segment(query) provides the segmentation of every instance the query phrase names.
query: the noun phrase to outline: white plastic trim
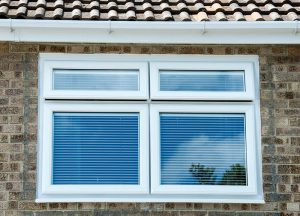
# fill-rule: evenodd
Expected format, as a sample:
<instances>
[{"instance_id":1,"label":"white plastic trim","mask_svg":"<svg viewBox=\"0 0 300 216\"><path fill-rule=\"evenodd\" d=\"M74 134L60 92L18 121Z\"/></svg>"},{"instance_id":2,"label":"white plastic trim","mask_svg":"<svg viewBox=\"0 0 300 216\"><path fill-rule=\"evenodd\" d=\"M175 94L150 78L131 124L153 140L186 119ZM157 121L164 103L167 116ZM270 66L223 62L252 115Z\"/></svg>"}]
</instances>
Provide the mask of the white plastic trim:
<instances>
[{"instance_id":1,"label":"white plastic trim","mask_svg":"<svg viewBox=\"0 0 300 216\"><path fill-rule=\"evenodd\" d=\"M61 61L57 59L53 60L41 59L39 63L43 65L43 98L48 99L111 99L148 99L148 66L147 62L112 62L97 60L99 61L90 61L86 62L83 57L82 61L75 60ZM54 77L53 73L55 69L68 69L72 70L80 69L88 71L97 69L102 70L102 69L119 70L137 70L139 75L139 90L135 91L130 91L120 90L116 91L102 90L53 90L53 83Z\"/></svg>"},{"instance_id":2,"label":"white plastic trim","mask_svg":"<svg viewBox=\"0 0 300 216\"><path fill-rule=\"evenodd\" d=\"M243 62L230 61L226 62L219 62L211 58L211 61L203 62L194 61L168 62L150 62L150 77L151 81L150 85L151 99L176 100L180 99L187 100L251 100L255 99L254 89L255 87L254 82L254 78L255 72L253 68L253 61ZM214 92L210 91L172 91L160 91L160 83L159 74L161 70L174 71L178 70L195 71L199 71L203 70L214 71L224 70L233 71L238 70L244 72L245 86L245 92L224 92L218 91Z\"/></svg>"},{"instance_id":3,"label":"white plastic trim","mask_svg":"<svg viewBox=\"0 0 300 216\"><path fill-rule=\"evenodd\" d=\"M41 138L39 154L43 160L39 160L39 167L38 196L43 195L52 195L57 196L61 195L99 194L148 194L149 188L148 168L149 166L148 151L149 153L148 144L149 140L148 135L148 106L145 104L112 104L108 103L102 104L81 102L61 101L45 101L43 104L43 113L41 121L43 121L43 128L38 132ZM109 113L116 112L137 112L140 114L139 119L139 135L140 139L139 154L139 171L140 185L55 185L51 183L52 179L52 154L53 150L52 143L53 125L52 121L54 112L98 112L102 113L109 112Z\"/></svg>"},{"instance_id":4,"label":"white plastic trim","mask_svg":"<svg viewBox=\"0 0 300 216\"><path fill-rule=\"evenodd\" d=\"M284 21L280 22L274 21L238 22L231 21L227 22L180 22L122 21L75 21L65 20L61 21L51 20L22 20L12 19L2 20L0 22L0 41L33 42L65 42L88 43L143 43L190 44L300 44L299 26L297 21Z\"/></svg>"},{"instance_id":5,"label":"white plastic trim","mask_svg":"<svg viewBox=\"0 0 300 216\"><path fill-rule=\"evenodd\" d=\"M257 155L256 146L261 143L256 143L255 136L255 114L254 116L255 104L242 102L234 103L230 102L224 103L217 103L213 102L211 103L185 104L168 104L162 103L152 104L150 107L150 114L151 118L150 122L151 146L151 193L156 194L198 194L198 196L204 198L208 195L213 195L217 197L222 197L225 195L259 195L257 187L262 182L257 182L257 177L258 167L256 167L257 161ZM247 174L248 186L233 186L225 185L227 186L217 185L211 186L201 185L201 187L193 185L164 185L160 184L161 180L161 164L159 154L160 156L160 127L159 116L160 112L173 113L219 113L225 114L230 113L238 113L245 114L246 118L246 142Z\"/></svg>"},{"instance_id":6,"label":"white plastic trim","mask_svg":"<svg viewBox=\"0 0 300 216\"><path fill-rule=\"evenodd\" d=\"M258 56L234 56L176 55L112 55L108 54L103 55L59 54L54 53L50 54L40 54L39 75L39 131L38 138L39 142L38 149L38 186L36 202L107 202L111 201L118 202L183 202L224 203L264 203L262 187L261 148L260 144L261 140L260 131L259 90L259 73ZM252 114L255 114L254 125L255 135L253 138L257 144L255 147L256 157L256 163L252 164L256 169L256 181L253 177L253 181L257 182L256 194L238 194L234 195L228 194L224 194L217 196L213 194L208 194L204 197L197 194L189 194L188 196L184 194L123 194L127 192L117 194L106 194L94 192L90 187L91 193L85 194L60 194L42 193L42 179L44 179L42 162L44 158L43 152L45 152L43 141L43 131L47 131L44 121L44 116L49 116L46 112L48 103L62 105L67 104L66 110L84 108L84 110L95 109L104 111L105 108L111 112L112 109L124 111L122 107L125 101L111 101L107 102L103 101L67 101L55 101L51 100L47 101L42 97L43 93L43 79L45 79L43 72L45 60L50 61L58 61L82 61L86 62L90 61L127 62L144 62L148 61L163 62L182 62L186 61L209 62L213 61L222 62L235 62L239 63L252 62L254 71L255 97L251 104L254 104ZM130 111L149 106L150 100L146 101L126 101L126 106L130 107ZM221 107L225 103L217 102L179 102L183 104L195 106L200 104L206 106L212 105ZM163 104L170 107L178 105L178 102L164 101ZM230 105L238 107L246 102L230 102ZM157 101L151 101L152 106L161 104L163 102ZM146 117L148 122L149 115L142 115ZM149 140L148 134L145 134L147 140ZM45 157L49 157L49 153ZM46 185L46 193L48 189ZM149 155L144 156L149 158ZM144 171L149 173L149 170Z\"/></svg>"}]
</instances>

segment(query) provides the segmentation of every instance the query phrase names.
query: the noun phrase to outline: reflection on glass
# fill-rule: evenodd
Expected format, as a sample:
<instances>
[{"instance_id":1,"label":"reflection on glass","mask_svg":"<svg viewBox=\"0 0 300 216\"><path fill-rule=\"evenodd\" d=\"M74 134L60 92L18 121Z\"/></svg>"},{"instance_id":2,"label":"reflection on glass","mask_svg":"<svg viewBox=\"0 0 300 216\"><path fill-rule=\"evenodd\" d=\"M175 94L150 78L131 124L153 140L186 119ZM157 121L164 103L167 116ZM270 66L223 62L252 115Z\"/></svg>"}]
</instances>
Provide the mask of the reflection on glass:
<instances>
[{"instance_id":1,"label":"reflection on glass","mask_svg":"<svg viewBox=\"0 0 300 216\"><path fill-rule=\"evenodd\" d=\"M192 164L190 168L190 173L191 171L192 176L196 178L199 184L214 185L246 185L246 170L244 166L239 164L235 164L231 165L229 169L224 172L220 180L216 180L215 172L215 168L211 167L207 167L198 163L199 164Z\"/></svg>"},{"instance_id":2,"label":"reflection on glass","mask_svg":"<svg viewBox=\"0 0 300 216\"><path fill-rule=\"evenodd\" d=\"M244 76L244 71L168 71L162 70L160 73L160 91L212 91L233 92L231 91L243 92L245 91Z\"/></svg>"},{"instance_id":3,"label":"reflection on glass","mask_svg":"<svg viewBox=\"0 0 300 216\"><path fill-rule=\"evenodd\" d=\"M70 113L56 112L53 116L54 127L53 142L53 175L52 184L126 184L130 185L139 183L139 113Z\"/></svg>"},{"instance_id":4,"label":"reflection on glass","mask_svg":"<svg viewBox=\"0 0 300 216\"><path fill-rule=\"evenodd\" d=\"M246 168L245 120L245 114L200 114L160 113L160 120L161 168L161 184L198 185L247 185Z\"/></svg>"},{"instance_id":5,"label":"reflection on glass","mask_svg":"<svg viewBox=\"0 0 300 216\"><path fill-rule=\"evenodd\" d=\"M123 90L130 91L139 91L139 72L136 70L132 70L128 71L124 70L60 70L56 69L58 70L54 70L54 75L53 90L92 90L115 91L119 91Z\"/></svg>"}]
</instances>

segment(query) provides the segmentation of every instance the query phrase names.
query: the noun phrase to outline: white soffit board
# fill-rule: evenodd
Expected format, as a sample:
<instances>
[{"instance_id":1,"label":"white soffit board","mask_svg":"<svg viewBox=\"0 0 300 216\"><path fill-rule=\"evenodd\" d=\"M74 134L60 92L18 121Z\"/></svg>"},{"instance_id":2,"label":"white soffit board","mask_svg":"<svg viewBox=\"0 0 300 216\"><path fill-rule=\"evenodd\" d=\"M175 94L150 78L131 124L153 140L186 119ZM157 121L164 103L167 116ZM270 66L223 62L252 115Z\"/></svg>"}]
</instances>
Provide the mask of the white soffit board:
<instances>
[{"instance_id":1,"label":"white soffit board","mask_svg":"<svg viewBox=\"0 0 300 216\"><path fill-rule=\"evenodd\" d=\"M59 42L82 43L145 43L178 44L300 44L300 21L270 21L238 22L234 21L222 22L162 22L140 21L80 21L64 20L60 21L54 20L27 20L8 19L4 20L0 20L0 41L31 42Z\"/></svg>"}]
</instances>

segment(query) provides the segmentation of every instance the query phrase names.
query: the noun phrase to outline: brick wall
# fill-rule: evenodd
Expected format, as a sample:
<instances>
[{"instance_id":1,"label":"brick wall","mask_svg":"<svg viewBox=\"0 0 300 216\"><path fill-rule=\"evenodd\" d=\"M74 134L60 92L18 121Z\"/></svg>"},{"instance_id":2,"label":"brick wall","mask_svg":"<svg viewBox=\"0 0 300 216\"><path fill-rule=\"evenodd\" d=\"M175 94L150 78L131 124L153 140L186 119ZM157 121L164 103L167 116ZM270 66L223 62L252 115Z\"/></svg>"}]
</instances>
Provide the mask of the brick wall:
<instances>
[{"instance_id":1,"label":"brick wall","mask_svg":"<svg viewBox=\"0 0 300 216\"><path fill-rule=\"evenodd\" d=\"M219 215L252 216L287 215L296 216L300 215L300 76L300 46L200 46L136 45L104 45L39 44L17 43L0 43L0 216L33 215L39 216L88 215L131 215L184 216L201 215L215 216ZM93 53L122 53L145 54L184 54L229 55L260 55L260 61L262 135L264 191L266 204L227 204L173 203L58 203L38 204L34 202L35 195L37 129L37 91L38 52Z\"/></svg>"}]
</instances>

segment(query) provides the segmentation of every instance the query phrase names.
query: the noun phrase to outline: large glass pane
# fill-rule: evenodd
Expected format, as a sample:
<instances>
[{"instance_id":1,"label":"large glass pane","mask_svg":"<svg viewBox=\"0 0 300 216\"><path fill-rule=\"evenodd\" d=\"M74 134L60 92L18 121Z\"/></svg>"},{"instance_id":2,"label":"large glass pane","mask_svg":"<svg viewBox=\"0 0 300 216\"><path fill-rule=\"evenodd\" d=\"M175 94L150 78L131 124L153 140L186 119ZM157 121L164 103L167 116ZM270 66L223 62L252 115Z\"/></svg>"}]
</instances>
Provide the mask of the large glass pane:
<instances>
[{"instance_id":1,"label":"large glass pane","mask_svg":"<svg viewBox=\"0 0 300 216\"><path fill-rule=\"evenodd\" d=\"M236 91L239 92L244 92L245 90L244 75L244 71L185 71L181 70L171 71L162 70L159 74L160 82L160 91L210 91L217 92L215 91L230 92Z\"/></svg>"},{"instance_id":2,"label":"large glass pane","mask_svg":"<svg viewBox=\"0 0 300 216\"><path fill-rule=\"evenodd\" d=\"M134 185L139 184L139 113L70 113L56 112L53 116L54 125L53 144L53 184L123 184Z\"/></svg>"},{"instance_id":3,"label":"large glass pane","mask_svg":"<svg viewBox=\"0 0 300 216\"><path fill-rule=\"evenodd\" d=\"M184 185L247 185L246 164L245 122L245 114L192 114L160 113L160 120L161 176L161 184L165 185L169 184Z\"/></svg>"},{"instance_id":4,"label":"large glass pane","mask_svg":"<svg viewBox=\"0 0 300 216\"><path fill-rule=\"evenodd\" d=\"M139 74L138 70L60 70L56 69L54 72L54 77L53 90L91 90L114 91L139 91Z\"/></svg>"}]
</instances>

